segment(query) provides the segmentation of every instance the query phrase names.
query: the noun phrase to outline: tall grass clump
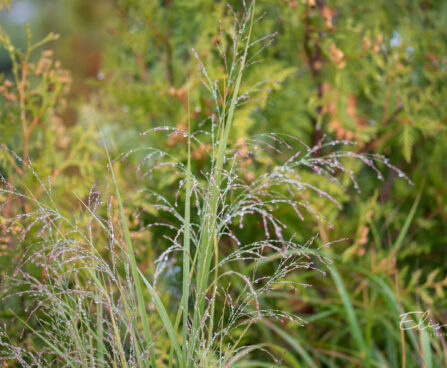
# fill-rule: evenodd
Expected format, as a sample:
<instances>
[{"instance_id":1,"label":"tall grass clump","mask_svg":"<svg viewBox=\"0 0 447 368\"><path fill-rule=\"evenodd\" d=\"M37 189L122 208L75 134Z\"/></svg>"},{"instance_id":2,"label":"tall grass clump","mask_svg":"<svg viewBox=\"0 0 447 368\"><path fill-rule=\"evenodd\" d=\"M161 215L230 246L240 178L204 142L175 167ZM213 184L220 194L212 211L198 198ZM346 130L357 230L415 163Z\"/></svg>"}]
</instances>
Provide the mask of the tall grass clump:
<instances>
[{"instance_id":1,"label":"tall grass clump","mask_svg":"<svg viewBox=\"0 0 447 368\"><path fill-rule=\"evenodd\" d=\"M23 252L2 282L2 302L17 305L16 300L25 300L26 317L21 317L17 310L11 310L11 322L23 326L22 337L8 336L8 325L0 329L0 360L26 367L225 367L262 366L267 362L278 365L288 359L287 352L267 340L248 345L245 338L250 331L266 324L305 324L299 316L271 307L271 296L278 290L297 290L311 285L294 283L288 276L299 270L316 270L324 276L332 261L320 250L334 243L322 243L316 234L303 243L298 235L289 231L281 216L283 207L292 207L298 221L308 219L332 226L314 203L323 201L341 207L326 184L320 186L315 183L329 183L344 191L349 180L357 190L358 185L348 163L356 159L368 166L382 179L377 162L405 176L384 157L372 154L359 154L349 149L351 142L322 139L312 148L298 138L269 132L250 137L234 137L233 125L238 106L255 101L267 81L261 81L253 87L243 86L243 78L277 34L270 34L254 39L252 30L264 15L257 16L254 1L249 4L243 1L240 15L229 5L234 15L233 25L221 25L218 49L223 61L224 76L212 77L196 52L192 52L198 66L199 77L188 81L189 89L208 90L215 104L208 120L196 122L191 118L188 95L187 129L165 126L150 129L141 135L167 134L178 142L169 152L155 147L138 147L112 161L105 143L108 160L108 186L101 191L94 186L87 199L76 198L80 210L66 211L53 199L51 183L42 180L28 159L22 159L6 146L1 146L39 180L43 196L10 185L6 179L2 181L1 192L8 201L28 204L15 207L17 213L6 221L4 232L15 231ZM169 175L173 178L175 197L145 187L133 196L139 201L129 203L132 193L121 193L117 168L130 154L142 159L136 170L144 178ZM254 222L259 229L256 239L246 239L243 227ZM156 219L137 228L131 223L137 216ZM196 151L207 152L207 162L199 164L193 160ZM168 284L171 275L181 276L181 285ZM163 228L161 239L155 242L153 228ZM35 347L17 343L17 339L32 339ZM259 176L251 175L250 167L262 168ZM182 143L187 147L186 160L180 154ZM156 250L154 244L164 244L163 248Z\"/></svg>"}]
</instances>

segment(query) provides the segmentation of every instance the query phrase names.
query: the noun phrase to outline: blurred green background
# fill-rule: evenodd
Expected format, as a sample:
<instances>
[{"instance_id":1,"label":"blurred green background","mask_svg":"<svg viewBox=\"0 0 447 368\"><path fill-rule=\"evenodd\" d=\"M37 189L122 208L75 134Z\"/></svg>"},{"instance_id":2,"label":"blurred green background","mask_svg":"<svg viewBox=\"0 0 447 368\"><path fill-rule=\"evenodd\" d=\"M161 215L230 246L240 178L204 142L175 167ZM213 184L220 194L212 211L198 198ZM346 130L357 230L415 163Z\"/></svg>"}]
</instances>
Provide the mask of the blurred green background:
<instances>
[{"instance_id":1,"label":"blurred green background","mask_svg":"<svg viewBox=\"0 0 447 368\"><path fill-rule=\"evenodd\" d=\"M372 367L400 367L405 354L407 367L447 367L447 351L444 333L433 334L427 342L418 328L401 335L399 324L401 311L429 311L436 323L447 324L447 183L447 2L442 0L385 0L369 1L347 0L257 0L257 12L267 14L255 27L256 37L278 31L276 41L262 52L262 62L247 70L247 86L266 79L270 91L262 92L264 99L242 106L237 113L233 139L261 132L281 132L296 136L311 146L325 135L333 139L347 139L357 142L356 152L384 154L414 182L414 187L383 166L384 181L377 180L377 175L358 163L352 166L362 190L358 195L352 188L336 197L343 203L343 210L322 204L320 210L336 227L331 231L314 221L298 222L290 212L283 216L291 231L301 233L304 239L318 230L324 242L346 237L351 239L328 250L334 262L334 274L321 277L311 271L295 275L295 281L312 283L314 287L292 292L278 306L309 321L305 328L267 325L247 335L251 343L265 338L287 347L299 367L363 367L366 354L372 357ZM1 142L20 155L24 154L26 140L30 157L41 176L54 176L54 193L62 199L73 191L81 197L87 197L91 184L104 184L105 157L98 144L101 140L96 131L92 112L100 119L115 156L143 144L171 147L179 143L172 139L162 142L140 137L138 133L159 125L186 126L186 80L198 76L197 67L191 56L191 47L196 50L213 75L222 75L222 65L214 46L219 36L218 21L231 22L231 13L223 1L201 0L97 0L35 1L12 1L11 8L0 13L0 25L14 46L25 51L27 42L25 24L29 22L34 41L40 40L52 31L61 36L33 52L30 60L38 65L42 50L54 49L53 68L56 60L71 74L68 82L61 77L39 92L43 97L29 102L38 122L26 139L20 124L17 86L9 87L4 81L13 79L12 64L4 38L0 58L1 85L0 108ZM197 82L192 90L193 122L196 126L210 114L211 101ZM0 159L0 168L12 184L38 187L32 175L16 170L4 154ZM12 237L2 237L0 267L7 267L17 252ZM137 164L121 165L122 183L130 193L137 186L130 180ZM172 177L159 177L150 184L173 198ZM39 87L55 76L34 74L30 83ZM259 225L253 224L245 230L247 238L256 237ZM198 150L194 155L199 169L206 152ZM0 319L9 319L8 310L0 308ZM241 7L240 1L230 1L235 10ZM63 205L70 209L71 200L65 200ZM4 208L2 221L9 215Z\"/></svg>"}]
</instances>

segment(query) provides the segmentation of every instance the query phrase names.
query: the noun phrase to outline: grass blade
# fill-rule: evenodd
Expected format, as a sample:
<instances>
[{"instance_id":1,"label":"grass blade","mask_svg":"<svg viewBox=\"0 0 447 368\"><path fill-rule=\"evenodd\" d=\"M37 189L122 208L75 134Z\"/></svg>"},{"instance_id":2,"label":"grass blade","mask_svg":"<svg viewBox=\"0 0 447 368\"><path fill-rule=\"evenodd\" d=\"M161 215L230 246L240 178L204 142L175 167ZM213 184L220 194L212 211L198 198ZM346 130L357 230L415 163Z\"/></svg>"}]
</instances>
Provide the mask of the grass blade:
<instances>
[{"instance_id":1,"label":"grass blade","mask_svg":"<svg viewBox=\"0 0 447 368\"><path fill-rule=\"evenodd\" d=\"M127 248L127 252L130 264L130 267L134 281L137 296L138 308L143 327L144 335L148 346L152 344L152 338L150 330L145 306L145 302L139 276L138 274L139 270L137 266L134 251L126 218L118 184L111 161L107 146L105 144L105 148L113 182L115 189L116 198L118 203L121 223ZM156 368L156 362L154 352L150 350L150 359L152 367Z\"/></svg>"},{"instance_id":2,"label":"grass blade","mask_svg":"<svg viewBox=\"0 0 447 368\"><path fill-rule=\"evenodd\" d=\"M272 323L267 321L263 322L276 333L280 336L295 350L297 354L301 356L307 367L312 368L318 368L314 361L311 357L301 345L298 340L291 336L286 332Z\"/></svg>"},{"instance_id":3,"label":"grass blade","mask_svg":"<svg viewBox=\"0 0 447 368\"><path fill-rule=\"evenodd\" d=\"M138 271L151 296L158 313L164 324L167 332L169 336L171 342L177 354L178 362L180 367L184 367L183 354L178 341L175 330L170 320L167 312L161 300L149 282L144 276L140 270Z\"/></svg>"},{"instance_id":4,"label":"grass blade","mask_svg":"<svg viewBox=\"0 0 447 368\"><path fill-rule=\"evenodd\" d=\"M196 291L196 307L194 311L193 324L193 335L198 337L199 320L203 314L204 308L205 292L207 288L213 250L214 244L213 244L215 233L217 212L219 201L219 196L223 164L234 113L237 103L238 95L249 47L254 19L255 1L253 1L250 9L251 13L250 25L243 55L240 62L240 66L233 92L226 120L221 122L224 127L221 131L221 136L217 152L216 163L214 167L212 176L214 180L210 182L210 194L206 200L206 212L204 216L205 219L202 224L201 233L202 238L199 244L198 257ZM196 345L195 338L193 338L191 349L195 349Z\"/></svg>"},{"instance_id":5,"label":"grass blade","mask_svg":"<svg viewBox=\"0 0 447 368\"><path fill-rule=\"evenodd\" d=\"M423 351L424 355L423 353L424 368L433 368L433 360L430 342L429 336L426 330L421 330L420 332L421 336Z\"/></svg>"},{"instance_id":6,"label":"grass blade","mask_svg":"<svg viewBox=\"0 0 447 368\"><path fill-rule=\"evenodd\" d=\"M341 277L336 269L334 265L332 266L331 273L332 277L337 288L339 294L342 300L345 310L347 319L352 331L353 336L360 350L365 356L365 364L369 364L370 352L366 345L365 341L362 334L359 323L357 318L348 293Z\"/></svg>"},{"instance_id":7,"label":"grass blade","mask_svg":"<svg viewBox=\"0 0 447 368\"><path fill-rule=\"evenodd\" d=\"M187 334L189 293L190 278L189 276L190 270L190 208L191 186L191 140L190 107L189 90L188 92L188 147L187 168L187 172L185 190L185 210L184 219L183 264L182 296L183 316L183 320L182 335L183 339L182 343L183 353L183 359L187 365Z\"/></svg>"},{"instance_id":8,"label":"grass blade","mask_svg":"<svg viewBox=\"0 0 447 368\"><path fill-rule=\"evenodd\" d=\"M401 246L406 235L410 225L412 221L419 203L421 198L422 193L423 185L422 185L409 213L403 226L394 244L392 249L393 253L397 252Z\"/></svg>"}]
</instances>

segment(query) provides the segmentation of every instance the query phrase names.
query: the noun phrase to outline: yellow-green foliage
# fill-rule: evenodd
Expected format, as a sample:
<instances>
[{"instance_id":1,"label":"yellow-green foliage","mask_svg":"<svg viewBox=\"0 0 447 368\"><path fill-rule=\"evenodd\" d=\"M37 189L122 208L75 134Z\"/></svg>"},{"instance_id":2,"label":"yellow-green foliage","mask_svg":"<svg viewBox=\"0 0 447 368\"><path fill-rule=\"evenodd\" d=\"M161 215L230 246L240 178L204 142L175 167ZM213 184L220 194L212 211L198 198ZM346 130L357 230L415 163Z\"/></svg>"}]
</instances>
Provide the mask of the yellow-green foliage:
<instances>
[{"instance_id":1,"label":"yellow-green foliage","mask_svg":"<svg viewBox=\"0 0 447 368\"><path fill-rule=\"evenodd\" d=\"M275 184L275 193L310 204L322 217L306 217L302 222L292 207L280 207L272 210L285 226L284 239L293 238L311 248L343 239L320 253L334 262L324 277L317 258L316 266L287 276L287 283L276 282L270 294L261 298L261 307L282 310L309 321L307 328L282 320L237 327L225 342L241 346L257 345L258 351L247 351L233 366L234 351L224 345L225 359L209 349L208 322L199 328L203 306L194 306L196 285L204 295L209 282L196 282L196 275L182 283L180 268L186 265L193 271L205 259L201 278L213 278L214 253L222 259L240 248L234 239L216 236L213 200L214 183L204 173L214 173L218 153L209 135L188 145L188 132L209 129L211 119L222 125L229 120L219 115L218 108L228 106L236 85L227 85L231 65L223 63L217 47L231 54L233 21L242 14L243 1L198 0L180 1L118 0L107 4L107 26L93 17L89 22L102 41L96 79L86 77L89 88L71 91L72 76L54 56L53 48L65 40L52 33L35 42L28 27L24 27L27 43L23 49L13 43L4 29L0 28L0 45L8 52L11 68L0 75L0 175L20 193L51 207L49 186L60 215L75 216L79 223L58 223L58 230L74 243L95 248L108 260L128 254L129 239L133 244L136 264L119 267L109 296L100 295L105 313L119 321L110 344L118 347L110 361L111 366L147 366L154 357L157 368L183 360L174 354L175 340L162 329L172 327L159 317L165 305L181 345L188 336L179 332L191 323L202 335L191 338L191 345L181 347L205 367L263 367L270 351L287 367L438 367L446 365L444 338L415 329L400 333L400 314L413 311L429 311L436 323L445 324L447 269L443 254L447 238L447 144L447 68L446 1L440 0L388 1L326 0L257 0L256 17L266 14L254 24L252 40L277 33L265 49L256 44L251 50L238 96L256 90L236 109L228 142L228 153L238 152L241 185L249 185L288 158L279 141L264 139L276 149L251 152L254 134L275 132L297 137L311 147L327 136L326 140L351 140L358 145L349 149L356 154L383 154L415 183L414 187L399 178L401 172L379 162L380 173L368 168L364 161L341 158L345 171L332 168L339 185L318 175L318 168L310 164L299 171L299 180L326 192L341 208L314 192L291 193L284 183ZM1 192L0 267L6 269L40 241L36 230L22 240L27 224L10 218L35 209L27 200ZM250 294L244 279L232 274L215 294L208 289L207 300L217 300L214 329L223 329L229 317L220 311L231 305L221 300L225 288L233 287L232 298ZM188 212L191 205L191 260L179 252L168 261L155 261L172 243L186 245L171 228ZM276 272L281 256L273 251L256 267L242 259L222 267L221 272L236 272L245 275ZM239 230L237 218L229 226L244 245L264 237L262 216L252 215ZM168 165L144 177L155 157L138 166L149 152L139 148L148 146L168 152L177 158L177 172ZM145 362L126 362L126 353L143 347L135 343L151 339L155 330L156 357L145 356ZM0 308L0 319L8 321L16 314L26 321L29 302L24 296ZM104 145L114 159L134 148L134 154L112 163L123 206L120 220L115 189L111 190ZM137 278L137 267L158 290L160 300L141 304L150 299L152 284L140 296L130 280ZM107 284L92 270L81 273L80 285L90 290ZM91 321L81 315L65 328L70 331L82 331L93 340L98 336L88 329ZM98 307L70 296L66 302L71 311L99 313ZM16 345L40 347L43 339L34 339L28 331L23 342L18 338L20 323L9 332ZM189 156L193 189L204 188L202 197L185 192L185 168ZM181 294L192 284L188 318L181 324ZM202 62L219 92L215 102L203 82ZM165 197L177 212L169 212L164 205L154 205L153 189ZM75 351L87 351L94 346L78 335L73 341ZM166 125L174 128L167 135L138 133ZM315 158L332 154L332 147L315 151ZM232 201L236 191L230 191L216 208ZM32 266L30 274L40 280L46 273ZM89 366L106 366L95 362L96 353L87 355ZM305 156L305 146L283 138ZM102 220L91 235L89 229L97 214ZM209 253L193 259L197 244ZM145 330L143 311L147 309L151 331ZM361 194L353 188L350 171L358 182ZM10 1L0 1L0 11L10 9ZM297 173L284 173L283 179L294 179ZM105 355L109 343L96 346ZM201 199L204 203L201 214L195 212ZM95 198L102 198L106 204L93 205ZM42 328L31 318L29 328ZM231 167L230 153L222 167ZM295 288L292 283L314 285ZM96 6L84 0L85 9ZM305 243L317 233L314 243ZM164 266L169 272L157 273Z\"/></svg>"}]
</instances>

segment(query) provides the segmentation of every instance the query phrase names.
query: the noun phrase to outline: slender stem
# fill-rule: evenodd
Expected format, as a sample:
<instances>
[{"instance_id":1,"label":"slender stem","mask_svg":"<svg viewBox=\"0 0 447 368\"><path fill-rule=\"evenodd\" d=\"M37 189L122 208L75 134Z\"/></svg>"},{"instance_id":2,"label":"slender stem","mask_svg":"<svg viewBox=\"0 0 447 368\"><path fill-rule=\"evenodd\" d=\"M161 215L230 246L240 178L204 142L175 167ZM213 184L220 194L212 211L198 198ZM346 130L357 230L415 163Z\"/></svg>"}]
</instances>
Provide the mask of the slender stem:
<instances>
[{"instance_id":1,"label":"slender stem","mask_svg":"<svg viewBox=\"0 0 447 368\"><path fill-rule=\"evenodd\" d=\"M152 345L152 338L149 326L145 305L145 300L143 294L139 275L133 248L122 201L121 198L118 184L111 161L108 149L105 146L108 162L110 166L112 180L115 187L116 196L119 207L119 212L127 250L132 276L134 280L139 312L143 327L144 335L148 346ZM154 353L151 349L150 354L151 367L156 368L156 362Z\"/></svg>"},{"instance_id":2,"label":"slender stem","mask_svg":"<svg viewBox=\"0 0 447 368\"><path fill-rule=\"evenodd\" d=\"M127 251L130 262L132 274L134 280L138 303L140 315L142 321L144 334L147 340L147 344L150 345L152 344L152 339L149 327L145 306L145 302L140 281L140 278L138 274L136 261L135 258L133 246L131 241L130 234L127 224L127 220L126 220L118 186L113 167L111 166L112 179L115 185L115 189L118 203L119 207L120 216L124 233L125 240L127 247ZM153 351L151 351L150 355L152 367L156 368L155 357Z\"/></svg>"},{"instance_id":3,"label":"slender stem","mask_svg":"<svg viewBox=\"0 0 447 368\"><path fill-rule=\"evenodd\" d=\"M190 208L191 186L191 136L190 107L190 103L189 82L188 85L188 92L187 96L188 100L188 146L187 169L185 192L186 192L185 199L184 229L183 254L183 288L182 292L183 296L182 300L183 302L183 339L182 343L184 361L188 366L187 353L187 335L188 313L189 291L190 256Z\"/></svg>"},{"instance_id":4,"label":"slender stem","mask_svg":"<svg viewBox=\"0 0 447 368\"><path fill-rule=\"evenodd\" d=\"M241 59L239 71L230 103L228 114L221 136L219 143L216 161L209 186L210 186L210 194L206 200L207 204L205 209L204 220L201 231L201 239L198 250L198 265L196 287L196 307L194 311L192 339L192 344L190 348L194 351L196 349L197 339L199 335L199 324L204 312L205 293L206 293L213 251L213 241L215 234L218 207L223 165L229 136L230 132L242 77L244 71L251 35L254 17L255 5L255 1L252 2L250 25L243 55Z\"/></svg>"}]
</instances>

